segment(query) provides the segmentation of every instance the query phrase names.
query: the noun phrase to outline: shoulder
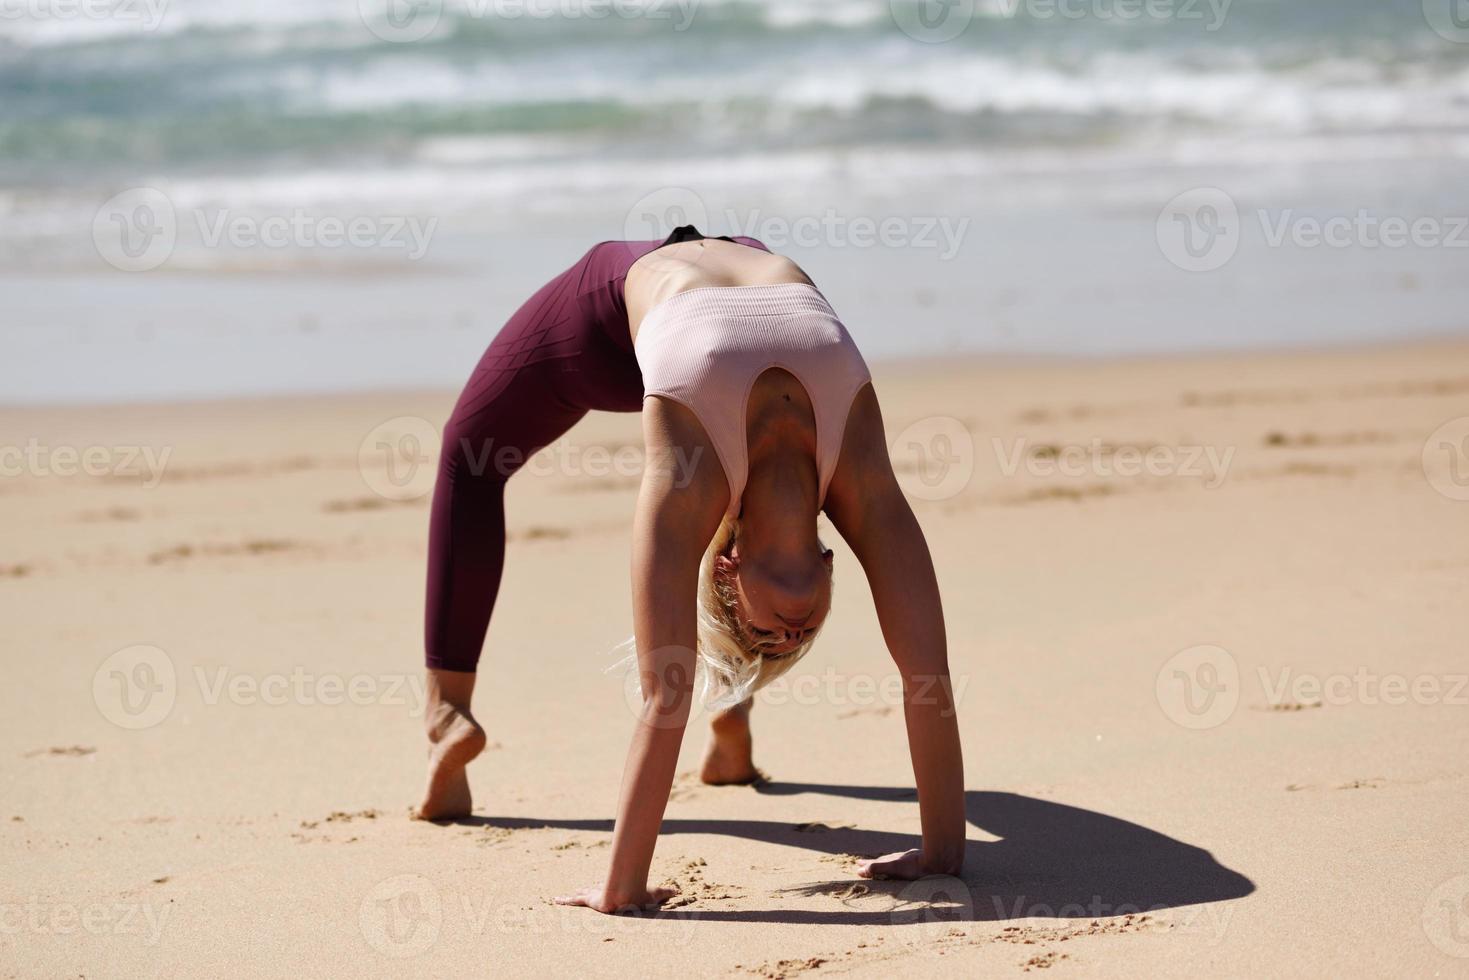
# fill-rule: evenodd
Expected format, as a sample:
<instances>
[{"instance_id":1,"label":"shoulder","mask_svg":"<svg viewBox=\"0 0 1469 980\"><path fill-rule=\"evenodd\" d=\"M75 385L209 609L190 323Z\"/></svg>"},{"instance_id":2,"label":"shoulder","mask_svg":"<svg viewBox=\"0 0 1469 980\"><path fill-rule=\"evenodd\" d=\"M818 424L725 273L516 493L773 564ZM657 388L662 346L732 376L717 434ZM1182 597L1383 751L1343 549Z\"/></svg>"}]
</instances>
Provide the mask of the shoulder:
<instances>
[{"instance_id":1,"label":"shoulder","mask_svg":"<svg viewBox=\"0 0 1469 980\"><path fill-rule=\"evenodd\" d=\"M709 513L722 517L729 500L729 484L715 448L705 428L692 410L675 399L662 395L650 395L644 398L643 421L645 449L645 486L656 488L668 502L697 515Z\"/></svg>"}]
</instances>

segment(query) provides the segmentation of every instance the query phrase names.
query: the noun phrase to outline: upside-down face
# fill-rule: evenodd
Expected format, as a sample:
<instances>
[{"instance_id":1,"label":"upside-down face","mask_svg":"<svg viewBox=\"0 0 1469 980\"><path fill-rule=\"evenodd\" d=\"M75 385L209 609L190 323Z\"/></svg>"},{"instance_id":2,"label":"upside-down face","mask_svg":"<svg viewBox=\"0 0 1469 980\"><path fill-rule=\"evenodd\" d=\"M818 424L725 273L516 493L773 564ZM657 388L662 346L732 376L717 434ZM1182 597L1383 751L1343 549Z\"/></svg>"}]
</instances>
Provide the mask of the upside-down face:
<instances>
[{"instance_id":1,"label":"upside-down face","mask_svg":"<svg viewBox=\"0 0 1469 980\"><path fill-rule=\"evenodd\" d=\"M814 635L824 622L831 606L833 552L819 546L802 556L781 555L778 560L764 560L741 550L737 541L729 554L716 558L714 574L736 594L740 626L749 647L770 658L793 652Z\"/></svg>"}]
</instances>

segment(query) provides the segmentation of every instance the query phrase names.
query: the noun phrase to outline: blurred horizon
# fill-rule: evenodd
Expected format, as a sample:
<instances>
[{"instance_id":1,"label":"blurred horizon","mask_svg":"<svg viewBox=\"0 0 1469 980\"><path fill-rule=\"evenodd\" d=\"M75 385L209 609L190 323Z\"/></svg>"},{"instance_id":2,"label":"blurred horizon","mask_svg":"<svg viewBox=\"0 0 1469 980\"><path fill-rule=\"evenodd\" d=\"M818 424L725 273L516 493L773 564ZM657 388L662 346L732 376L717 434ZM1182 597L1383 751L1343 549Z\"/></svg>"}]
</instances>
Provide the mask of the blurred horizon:
<instances>
[{"instance_id":1,"label":"blurred horizon","mask_svg":"<svg viewBox=\"0 0 1469 980\"><path fill-rule=\"evenodd\" d=\"M655 237L685 219L711 234L752 234L803 262L845 314L844 297L882 322L853 328L875 357L974 351L1099 354L1370 341L1462 331L1467 306L1457 221L1469 212L1469 27L1452 0L1001 0L984 3L560 0L254 0L0 0L0 281L12 300L3 338L31 362L0 377L19 400L260 390L259 379L230 372L233 358L166 342L227 327L273 362L305 357L288 389L453 382L517 303L596 240ZM1383 247L1359 227L1347 248L1300 246L1292 223L1346 221L1436 221L1435 242ZM147 228L163 214L168 224L167 260L142 268L102 239ZM1204 268L1165 238L1180 207L1203 246L1222 228L1235 239L1221 264ZM396 337L380 348L371 341L384 277L394 280ZM110 369L55 388L30 377L93 356ZM363 225L366 243L332 244L321 223ZM270 336L305 333L315 347L272 349ZM881 275L894 287L875 299L865 290Z\"/></svg>"}]
</instances>

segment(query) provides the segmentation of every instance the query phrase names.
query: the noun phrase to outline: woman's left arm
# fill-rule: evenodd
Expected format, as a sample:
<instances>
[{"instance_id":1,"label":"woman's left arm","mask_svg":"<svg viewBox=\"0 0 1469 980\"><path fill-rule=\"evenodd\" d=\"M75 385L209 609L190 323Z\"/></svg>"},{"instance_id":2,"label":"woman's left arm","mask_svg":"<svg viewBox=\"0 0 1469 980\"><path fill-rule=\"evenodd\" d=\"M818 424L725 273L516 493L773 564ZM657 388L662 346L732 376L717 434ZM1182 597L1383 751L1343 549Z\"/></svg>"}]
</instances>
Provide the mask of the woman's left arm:
<instances>
[{"instance_id":1,"label":"woman's left arm","mask_svg":"<svg viewBox=\"0 0 1469 980\"><path fill-rule=\"evenodd\" d=\"M865 387L854 403L837 475L828 493L826 512L855 553L867 577L884 639L902 678L905 721L920 804L922 848L883 856L858 866L863 877L916 878L933 874L959 875L964 859L966 825L962 757L947 655L947 643L938 584L924 534L893 474L875 393Z\"/></svg>"}]
</instances>

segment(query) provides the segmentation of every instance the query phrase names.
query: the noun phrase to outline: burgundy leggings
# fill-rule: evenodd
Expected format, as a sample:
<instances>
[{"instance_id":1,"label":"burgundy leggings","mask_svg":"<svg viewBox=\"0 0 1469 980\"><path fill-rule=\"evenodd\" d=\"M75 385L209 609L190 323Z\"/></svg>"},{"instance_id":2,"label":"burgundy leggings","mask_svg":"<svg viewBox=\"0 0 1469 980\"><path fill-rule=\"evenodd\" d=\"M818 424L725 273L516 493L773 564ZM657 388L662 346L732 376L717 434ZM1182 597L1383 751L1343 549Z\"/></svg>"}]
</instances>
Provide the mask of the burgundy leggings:
<instances>
[{"instance_id":1,"label":"burgundy leggings","mask_svg":"<svg viewBox=\"0 0 1469 980\"><path fill-rule=\"evenodd\" d=\"M638 258L667 243L703 236L683 227L664 241L604 242L593 247L577 263L542 287L512 316L484 353L446 424L431 511L425 628L426 662L430 668L469 672L476 669L502 574L505 545L503 497L506 481L536 452L562 435L590 410L639 412L644 390L629 334L623 284L628 270ZM739 243L765 249L757 240L740 237Z\"/></svg>"}]
</instances>

